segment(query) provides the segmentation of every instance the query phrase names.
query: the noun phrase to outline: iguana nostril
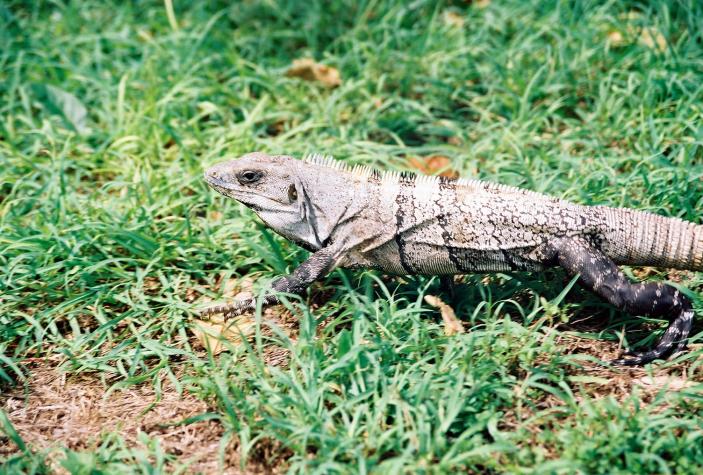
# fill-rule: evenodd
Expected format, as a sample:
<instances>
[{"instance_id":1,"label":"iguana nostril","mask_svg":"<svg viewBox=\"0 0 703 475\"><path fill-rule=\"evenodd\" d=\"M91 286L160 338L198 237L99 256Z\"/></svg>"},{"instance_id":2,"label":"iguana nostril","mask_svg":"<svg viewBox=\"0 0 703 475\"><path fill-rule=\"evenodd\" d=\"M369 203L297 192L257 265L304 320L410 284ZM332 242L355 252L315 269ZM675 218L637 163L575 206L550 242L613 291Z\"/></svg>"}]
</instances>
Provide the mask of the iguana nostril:
<instances>
[{"instance_id":1,"label":"iguana nostril","mask_svg":"<svg viewBox=\"0 0 703 475\"><path fill-rule=\"evenodd\" d=\"M214 179L221 180L222 178L221 174L217 168L213 167L208 169L205 173L206 177L212 178Z\"/></svg>"}]
</instances>

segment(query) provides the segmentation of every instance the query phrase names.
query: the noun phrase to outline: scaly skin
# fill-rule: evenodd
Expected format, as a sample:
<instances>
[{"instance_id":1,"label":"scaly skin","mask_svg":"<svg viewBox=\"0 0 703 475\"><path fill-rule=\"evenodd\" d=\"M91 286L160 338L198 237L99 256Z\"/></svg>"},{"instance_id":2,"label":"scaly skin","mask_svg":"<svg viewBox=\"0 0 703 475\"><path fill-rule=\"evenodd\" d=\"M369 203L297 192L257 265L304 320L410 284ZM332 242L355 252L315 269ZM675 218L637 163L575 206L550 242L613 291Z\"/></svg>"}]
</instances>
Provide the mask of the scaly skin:
<instances>
[{"instance_id":1,"label":"scaly skin","mask_svg":"<svg viewBox=\"0 0 703 475\"><path fill-rule=\"evenodd\" d=\"M640 365L684 349L693 318L691 302L672 286L659 283L632 284L623 275L616 265L643 265L703 271L703 225L623 208L582 206L523 189L474 180L457 180L389 172L381 174L365 167L350 168L329 158L313 156L301 161L288 157L253 153L236 160L219 164L206 171L206 180L215 190L252 208L271 229L314 253L290 275L276 279L271 288L276 292L299 293L336 267L377 269L390 274L454 275L474 272L531 271L559 265L570 275L579 275L581 283L618 308L635 314L669 318L670 326L652 350L614 361L619 364ZM204 310L203 315L222 313L229 317L252 309L255 301L248 299ZM264 305L277 302L273 292L264 296Z\"/></svg>"}]
</instances>

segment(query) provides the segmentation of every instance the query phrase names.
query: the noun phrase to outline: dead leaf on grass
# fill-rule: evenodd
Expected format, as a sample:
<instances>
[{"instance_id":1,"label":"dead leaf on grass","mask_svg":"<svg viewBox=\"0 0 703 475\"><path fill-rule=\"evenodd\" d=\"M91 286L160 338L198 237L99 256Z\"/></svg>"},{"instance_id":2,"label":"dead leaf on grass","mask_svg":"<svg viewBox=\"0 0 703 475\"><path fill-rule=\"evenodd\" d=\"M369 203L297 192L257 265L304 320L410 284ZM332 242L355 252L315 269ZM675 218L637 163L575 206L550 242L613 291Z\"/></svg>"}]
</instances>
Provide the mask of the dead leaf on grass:
<instances>
[{"instance_id":1,"label":"dead leaf on grass","mask_svg":"<svg viewBox=\"0 0 703 475\"><path fill-rule=\"evenodd\" d=\"M653 27L646 27L642 29L639 38L639 42L644 45L651 49L654 49L662 52L666 51L667 47L667 42L664 36L657 28Z\"/></svg>"},{"instance_id":2,"label":"dead leaf on grass","mask_svg":"<svg viewBox=\"0 0 703 475\"><path fill-rule=\"evenodd\" d=\"M654 389L665 389L677 391L696 385L697 383L682 378L669 375L664 375L660 376L647 376L633 380L633 385L637 385Z\"/></svg>"},{"instance_id":3,"label":"dead leaf on grass","mask_svg":"<svg viewBox=\"0 0 703 475\"><path fill-rule=\"evenodd\" d=\"M230 297L236 297L238 286L241 290L239 292L243 294L246 293L246 295L240 295L239 297L245 298L251 297L251 290L253 286L253 280L249 278L245 278L240 281L240 279L231 277L224 283L223 290L223 296Z\"/></svg>"},{"instance_id":4,"label":"dead leaf on grass","mask_svg":"<svg viewBox=\"0 0 703 475\"><path fill-rule=\"evenodd\" d=\"M440 155L430 155L432 156L420 157L409 157L407 161L410 167L424 174L431 175L437 175L452 178L458 178L459 174L457 171L451 168L452 162L448 157Z\"/></svg>"},{"instance_id":5,"label":"dead leaf on grass","mask_svg":"<svg viewBox=\"0 0 703 475\"><path fill-rule=\"evenodd\" d=\"M447 138L447 143L451 145L458 146L462 144L462 140L460 137L456 136L452 136Z\"/></svg>"},{"instance_id":6,"label":"dead leaf on grass","mask_svg":"<svg viewBox=\"0 0 703 475\"><path fill-rule=\"evenodd\" d=\"M680 283L686 280L691 280L695 277L695 273L691 271L685 271L673 269L667 269L667 279L673 282Z\"/></svg>"},{"instance_id":7,"label":"dead leaf on grass","mask_svg":"<svg viewBox=\"0 0 703 475\"><path fill-rule=\"evenodd\" d=\"M607 42L612 46L617 47L622 46L626 43L625 38L621 32L616 30L608 33L607 36Z\"/></svg>"},{"instance_id":8,"label":"dead leaf on grass","mask_svg":"<svg viewBox=\"0 0 703 475\"><path fill-rule=\"evenodd\" d=\"M186 294L185 301L189 303L191 303L197 300L197 298L201 295L198 291L193 288L189 288L187 289L186 290Z\"/></svg>"},{"instance_id":9,"label":"dead leaf on grass","mask_svg":"<svg viewBox=\"0 0 703 475\"><path fill-rule=\"evenodd\" d=\"M142 286L145 293L149 295L153 295L157 294L161 291L162 287L160 280L154 276L149 276L144 278Z\"/></svg>"},{"instance_id":10,"label":"dead leaf on grass","mask_svg":"<svg viewBox=\"0 0 703 475\"><path fill-rule=\"evenodd\" d=\"M222 289L222 298L228 300L243 298L247 298L252 297L253 279L246 277L242 279L230 276L223 282L226 274L221 274L217 279L215 283L211 288L218 290ZM207 296L203 296L201 302L203 305L208 304L213 304L213 300Z\"/></svg>"},{"instance_id":11,"label":"dead leaf on grass","mask_svg":"<svg viewBox=\"0 0 703 475\"><path fill-rule=\"evenodd\" d=\"M653 267L642 267L638 268L634 268L632 271L633 275L634 275L639 279L645 279L657 273L657 269Z\"/></svg>"},{"instance_id":12,"label":"dead leaf on grass","mask_svg":"<svg viewBox=\"0 0 703 475\"><path fill-rule=\"evenodd\" d=\"M201 346L216 355L227 349L229 342L235 345L241 344L243 340L254 333L256 324L252 314L246 314L233 318L226 319L220 314L210 315L207 319L194 319L191 330ZM218 279L217 286L222 286L222 296L228 300L240 300L252 297L251 289L253 284L252 280L247 278L241 279L231 277L222 283L223 276ZM209 301L205 297L202 301ZM238 288L242 291L237 292Z\"/></svg>"},{"instance_id":13,"label":"dead leaf on grass","mask_svg":"<svg viewBox=\"0 0 703 475\"><path fill-rule=\"evenodd\" d=\"M450 27L459 28L463 27L465 21L463 17L455 12L450 10L446 10L443 14L443 21L445 25Z\"/></svg>"},{"instance_id":14,"label":"dead leaf on grass","mask_svg":"<svg viewBox=\"0 0 703 475\"><path fill-rule=\"evenodd\" d=\"M213 210L212 210L208 212L208 219L214 221L218 221L222 219L223 217L223 213L219 211Z\"/></svg>"},{"instance_id":15,"label":"dead leaf on grass","mask_svg":"<svg viewBox=\"0 0 703 475\"><path fill-rule=\"evenodd\" d=\"M456 316L452 307L443 302L439 297L431 295L426 295L424 298L427 303L432 306L439 309L444 323L444 329L445 335L449 336L460 333L465 333L465 331L461 321Z\"/></svg>"},{"instance_id":16,"label":"dead leaf on grass","mask_svg":"<svg viewBox=\"0 0 703 475\"><path fill-rule=\"evenodd\" d=\"M209 320L205 320L195 319L191 329L201 346L216 355L227 349L227 342L237 345L242 343L243 339L253 334L255 330L256 323L251 315L246 314L238 317L225 320L222 315L215 315Z\"/></svg>"},{"instance_id":17,"label":"dead leaf on grass","mask_svg":"<svg viewBox=\"0 0 703 475\"><path fill-rule=\"evenodd\" d=\"M318 63L310 58L303 58L301 59L296 59L286 73L286 76L300 78L307 81L318 82L329 88L333 88L342 84L340 72L335 68Z\"/></svg>"},{"instance_id":18,"label":"dead leaf on grass","mask_svg":"<svg viewBox=\"0 0 703 475\"><path fill-rule=\"evenodd\" d=\"M612 30L607 33L606 40L608 44L613 47L620 47L632 43L636 40L642 45L654 50L661 52L665 52L667 48L667 41L665 37L658 28L650 26L639 29L634 25L630 24L619 30ZM626 18L626 20L632 20L632 18Z\"/></svg>"}]
</instances>

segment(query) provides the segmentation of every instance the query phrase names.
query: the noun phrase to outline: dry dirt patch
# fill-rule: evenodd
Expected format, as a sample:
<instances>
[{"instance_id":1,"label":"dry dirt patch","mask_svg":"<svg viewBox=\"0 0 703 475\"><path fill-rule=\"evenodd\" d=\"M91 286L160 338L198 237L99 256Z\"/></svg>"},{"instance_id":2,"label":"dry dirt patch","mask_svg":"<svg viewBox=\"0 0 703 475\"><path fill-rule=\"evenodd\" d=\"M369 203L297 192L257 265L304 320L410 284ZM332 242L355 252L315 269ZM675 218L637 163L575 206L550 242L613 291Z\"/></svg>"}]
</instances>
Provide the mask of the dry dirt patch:
<instances>
[{"instance_id":1,"label":"dry dirt patch","mask_svg":"<svg viewBox=\"0 0 703 475\"><path fill-rule=\"evenodd\" d=\"M118 432L130 447L142 447L138 437L142 433L157 439L163 450L172 455L181 463L191 463L189 472L220 473L218 450L224 427L213 420L176 425L185 419L208 412L207 404L186 391L180 393L170 384L164 383L159 401L152 385L148 383L114 391L106 395L107 386L94 374L67 375L58 369L55 362L44 360L35 363L28 380L28 392L22 385L0 393L0 403L17 431L28 445L36 450L53 449L49 459L53 472L62 471L58 461L62 458L58 448L65 447L74 450L92 450L101 443L101 435L110 432ZM234 443L227 449L224 464L224 473L240 473L236 447ZM18 449L13 444L0 436L0 456L10 455ZM270 472L265 467L247 466L247 473L261 473Z\"/></svg>"},{"instance_id":2,"label":"dry dirt patch","mask_svg":"<svg viewBox=\"0 0 703 475\"><path fill-rule=\"evenodd\" d=\"M607 366L589 361L582 361L579 367L568 368L567 373L577 381L579 376L589 376L595 379L591 382L578 382L577 386L586 394L596 399L613 395L618 401L623 401L636 391L644 403L650 403L660 391L675 392L684 390L700 385L703 381L703 374L700 370L692 373L689 370L693 362L687 361L676 364L655 364L650 367L635 367ZM619 343L602 340L583 338L565 333L558 337L559 346L563 348L565 353L587 355L591 355L606 361L615 359L623 355Z\"/></svg>"},{"instance_id":3,"label":"dry dirt patch","mask_svg":"<svg viewBox=\"0 0 703 475\"><path fill-rule=\"evenodd\" d=\"M693 372L689 369L696 361L689 361L671 365L654 365L650 368L606 366L593 361L581 360L578 365L565 367L568 383L575 396L576 401L580 404L588 399L595 400L611 397L622 404L631 404L636 401L629 399L633 394L637 395L636 403L641 407L647 405L652 412L659 412L672 408L672 401L665 396L676 393L689 392L700 394L703 374L700 368ZM530 444L541 446L547 459L558 459L559 451L554 442L546 443L538 436L543 432L555 432L566 426L576 424L579 417L578 413L570 409L561 414L557 409L565 407L565 402L553 394L545 391L538 392L536 397L526 396L518 384L516 391L523 400L517 403L514 408L503 415L499 427L508 431L523 429L530 433ZM619 343L595 339L590 339L564 333L557 338L558 345L566 354L591 355L606 361L614 359L622 355ZM538 359L538 364L549 364L548 357ZM537 417L543 410L545 415ZM548 410L557 410L551 414Z\"/></svg>"}]
</instances>

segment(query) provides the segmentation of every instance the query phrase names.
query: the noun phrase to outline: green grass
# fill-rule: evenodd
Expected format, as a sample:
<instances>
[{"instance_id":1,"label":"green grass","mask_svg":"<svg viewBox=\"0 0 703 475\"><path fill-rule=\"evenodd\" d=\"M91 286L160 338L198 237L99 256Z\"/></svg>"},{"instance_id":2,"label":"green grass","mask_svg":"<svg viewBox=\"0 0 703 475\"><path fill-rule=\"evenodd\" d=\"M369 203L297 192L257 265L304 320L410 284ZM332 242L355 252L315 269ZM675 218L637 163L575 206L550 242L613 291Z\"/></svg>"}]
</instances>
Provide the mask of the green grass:
<instances>
[{"instance_id":1,"label":"green grass","mask_svg":"<svg viewBox=\"0 0 703 475\"><path fill-rule=\"evenodd\" d=\"M473 328L465 334L445 338L438 315L423 302L423 294L438 291L436 279L393 279L370 272L335 272L312 292L319 309L293 299L288 306L301 323L295 339L258 318L255 339L212 358L193 346L191 292L218 298L218 278L253 276L262 284L303 261L305 252L256 226L253 214L209 190L201 178L205 166L255 149L298 156L314 151L385 169L407 169L407 156L445 155L462 174L530 188L581 203L628 206L700 222L703 205L703 5L697 2L496 1L484 7L461 2L258 1L174 3L174 23L162 2L5 2L0 4L0 322L0 382L3 392L32 380L29 359L56 358L67 375L94 373L109 387L155 386L171 380L212 406L209 415L223 425L222 450L239 450L244 468L250 464L279 465L295 473L700 473L703 468L703 380L701 346L662 367L699 384L683 389L644 394L636 388L619 397L608 392L633 370L592 370L599 354L570 353L565 343L578 334L603 345L626 337L628 344L650 345L664 324L617 313L581 290L560 294L567 281L561 273L470 276L456 311ZM139 450L109 431L91 448L58 447L58 463L73 473L151 473L188 468L187 462L145 437ZM4 472L49 472L46 453L25 442L0 410L0 444L16 445L17 452L4 458ZM343 84L334 90L284 75L293 58L310 57L340 70ZM688 273L679 284L691 290L700 315L703 274ZM269 364L265 352L275 346L290 350L290 361L281 367ZM559 325L595 315L595 330ZM660 34L665 43L661 49L642 40ZM448 11L463 19L463 26L447 22ZM700 345L703 335L698 323L691 340ZM647 278L665 280L670 276L662 271Z\"/></svg>"}]
</instances>

